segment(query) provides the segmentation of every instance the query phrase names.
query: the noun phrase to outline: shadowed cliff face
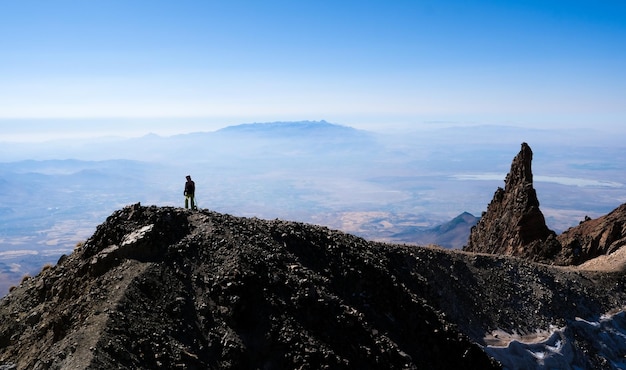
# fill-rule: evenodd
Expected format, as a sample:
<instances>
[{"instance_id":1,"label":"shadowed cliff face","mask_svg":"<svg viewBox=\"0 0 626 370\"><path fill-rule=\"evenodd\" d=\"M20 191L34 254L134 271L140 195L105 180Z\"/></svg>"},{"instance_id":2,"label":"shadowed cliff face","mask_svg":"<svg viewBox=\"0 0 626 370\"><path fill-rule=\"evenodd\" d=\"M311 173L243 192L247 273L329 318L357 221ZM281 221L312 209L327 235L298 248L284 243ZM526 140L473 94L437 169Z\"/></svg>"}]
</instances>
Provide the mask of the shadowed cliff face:
<instances>
[{"instance_id":1,"label":"shadowed cliff face","mask_svg":"<svg viewBox=\"0 0 626 370\"><path fill-rule=\"evenodd\" d=\"M578 323L579 318L592 322L605 313L621 309L626 299L623 271L601 272L551 267L516 258L372 242L323 227L287 221L240 218L204 210L190 211L176 208L143 207L138 204L113 213L81 247L35 277L26 280L0 301L0 366L9 369L267 369L371 368L402 369L499 368L498 363L540 362L530 354L545 346L547 353L541 361L558 367L609 368L604 365L626 355L626 348L605 346L616 336L600 328L589 334L589 328ZM506 347L511 340L539 330L567 345L557 352L553 342L537 343L520 352L522 342Z\"/></svg>"},{"instance_id":2,"label":"shadowed cliff face","mask_svg":"<svg viewBox=\"0 0 626 370\"><path fill-rule=\"evenodd\" d=\"M533 153L528 144L522 143L520 151L513 160L510 171L506 176L504 189L498 188L486 211L476 226L472 229L467 245L464 250L472 252L480 252L524 257L533 260L551 260L560 249L560 244L555 240L556 234L547 227L542 213L539 208L539 202L533 184L533 177L531 165Z\"/></svg>"},{"instance_id":3,"label":"shadowed cliff face","mask_svg":"<svg viewBox=\"0 0 626 370\"><path fill-rule=\"evenodd\" d=\"M578 225L567 230L557 237L563 248L555 259L558 264L579 264L594 258L601 256L609 256L616 252L626 244L626 204L623 204L608 214L595 219L587 219Z\"/></svg>"}]
</instances>

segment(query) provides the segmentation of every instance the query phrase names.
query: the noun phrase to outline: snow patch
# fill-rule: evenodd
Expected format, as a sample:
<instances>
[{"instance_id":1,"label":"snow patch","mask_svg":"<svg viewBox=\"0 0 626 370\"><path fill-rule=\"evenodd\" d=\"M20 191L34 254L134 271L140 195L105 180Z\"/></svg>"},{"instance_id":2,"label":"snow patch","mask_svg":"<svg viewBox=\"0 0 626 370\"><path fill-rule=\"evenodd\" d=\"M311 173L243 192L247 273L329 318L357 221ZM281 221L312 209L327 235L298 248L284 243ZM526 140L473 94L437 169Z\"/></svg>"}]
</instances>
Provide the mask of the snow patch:
<instances>
[{"instance_id":1,"label":"snow patch","mask_svg":"<svg viewBox=\"0 0 626 370\"><path fill-rule=\"evenodd\" d=\"M595 348L609 369L626 369L626 311L620 311L612 314L604 314L596 320L589 320L578 318L561 328L553 327L548 330L539 330L529 334L510 333L500 330L493 331L485 337L485 351L503 365L503 369L579 369L588 368L589 364L594 362L594 359L589 359L586 353L573 344L583 341Z\"/></svg>"}]
</instances>

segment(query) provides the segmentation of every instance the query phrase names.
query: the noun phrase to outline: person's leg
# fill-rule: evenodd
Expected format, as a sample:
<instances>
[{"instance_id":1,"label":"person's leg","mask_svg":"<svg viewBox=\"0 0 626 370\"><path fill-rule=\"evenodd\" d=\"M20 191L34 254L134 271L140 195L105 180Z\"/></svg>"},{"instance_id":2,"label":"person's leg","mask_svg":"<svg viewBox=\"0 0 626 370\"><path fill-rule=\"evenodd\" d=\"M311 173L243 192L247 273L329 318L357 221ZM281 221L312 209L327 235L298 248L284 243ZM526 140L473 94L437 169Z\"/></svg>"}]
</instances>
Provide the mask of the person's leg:
<instances>
[{"instance_id":1,"label":"person's leg","mask_svg":"<svg viewBox=\"0 0 626 370\"><path fill-rule=\"evenodd\" d=\"M189 204L189 197L187 196L185 196L185 208L187 209L189 205L188 202Z\"/></svg>"},{"instance_id":2,"label":"person's leg","mask_svg":"<svg viewBox=\"0 0 626 370\"><path fill-rule=\"evenodd\" d=\"M191 209L194 209L195 211L196 207L195 200L195 196L192 196L190 197L191 201Z\"/></svg>"}]
</instances>

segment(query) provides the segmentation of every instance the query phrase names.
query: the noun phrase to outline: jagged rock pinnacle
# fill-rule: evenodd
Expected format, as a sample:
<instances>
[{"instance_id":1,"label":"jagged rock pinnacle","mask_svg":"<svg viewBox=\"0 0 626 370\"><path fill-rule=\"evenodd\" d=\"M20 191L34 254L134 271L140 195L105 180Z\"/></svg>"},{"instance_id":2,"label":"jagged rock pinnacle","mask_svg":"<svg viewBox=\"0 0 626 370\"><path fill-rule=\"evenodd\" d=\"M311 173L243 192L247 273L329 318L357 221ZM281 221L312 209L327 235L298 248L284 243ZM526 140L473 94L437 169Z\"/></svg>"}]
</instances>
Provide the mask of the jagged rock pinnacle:
<instances>
[{"instance_id":1,"label":"jagged rock pinnacle","mask_svg":"<svg viewBox=\"0 0 626 370\"><path fill-rule=\"evenodd\" d=\"M528 144L524 142L521 145L521 149L520 151L513 160L510 171L505 180L505 192L509 192L514 188L520 186L525 186L529 183L532 187L533 179L531 166L533 153Z\"/></svg>"},{"instance_id":2,"label":"jagged rock pinnacle","mask_svg":"<svg viewBox=\"0 0 626 370\"><path fill-rule=\"evenodd\" d=\"M468 245L463 249L467 251L520 256L535 260L549 259L561 248L555 237L555 233L547 227L544 216L539 208L539 202L533 184L533 177L531 165L533 152L527 143L522 143L520 151L513 160L510 170L505 179L505 187L497 189L491 202L478 224L471 230Z\"/></svg>"}]
</instances>

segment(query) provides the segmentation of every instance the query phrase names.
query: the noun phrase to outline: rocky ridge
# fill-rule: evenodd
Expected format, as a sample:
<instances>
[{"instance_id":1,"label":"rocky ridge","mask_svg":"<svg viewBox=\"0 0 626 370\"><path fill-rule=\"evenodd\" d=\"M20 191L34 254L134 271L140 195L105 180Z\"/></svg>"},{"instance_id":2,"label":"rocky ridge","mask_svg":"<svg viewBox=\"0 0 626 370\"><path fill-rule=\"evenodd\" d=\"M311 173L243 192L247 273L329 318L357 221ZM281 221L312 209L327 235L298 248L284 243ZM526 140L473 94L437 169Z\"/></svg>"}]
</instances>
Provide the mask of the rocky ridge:
<instances>
[{"instance_id":1,"label":"rocky ridge","mask_svg":"<svg viewBox=\"0 0 626 370\"><path fill-rule=\"evenodd\" d=\"M499 368L512 358L504 333L519 337L555 327L566 329L554 335L569 346L568 356L552 356L554 363L585 368L618 368L614 359L626 356L626 348L615 348L610 353L577 325L579 318L592 322L603 314L623 309L626 296L623 269L607 272L544 265L509 256L499 256L402 245L377 243L319 226L285 221L235 217L206 210L194 211L168 207L146 207L136 204L113 213L80 248L37 276L26 280L0 301L0 367L15 369L264 369L379 368L400 369ZM494 336L505 343L492 344Z\"/></svg>"},{"instance_id":2,"label":"rocky ridge","mask_svg":"<svg viewBox=\"0 0 626 370\"><path fill-rule=\"evenodd\" d=\"M558 236L558 240L562 246L561 250L555 259L557 263L566 265L571 264L579 264L600 256L607 256L619 250L626 244L626 204L623 204L608 214L595 219L587 218L578 225L567 230Z\"/></svg>"},{"instance_id":3,"label":"rocky ridge","mask_svg":"<svg viewBox=\"0 0 626 370\"><path fill-rule=\"evenodd\" d=\"M83 246L34 278L25 281L0 302L0 363L22 369L105 369L308 368L450 368L468 361L489 368L496 366L479 347L458 331L452 323L425 301L425 288L419 279L411 279L410 264L416 263L415 257L403 262L405 252L331 230L292 222L237 218L208 211L194 212L172 208L144 207L135 205L114 213Z\"/></svg>"}]
</instances>

